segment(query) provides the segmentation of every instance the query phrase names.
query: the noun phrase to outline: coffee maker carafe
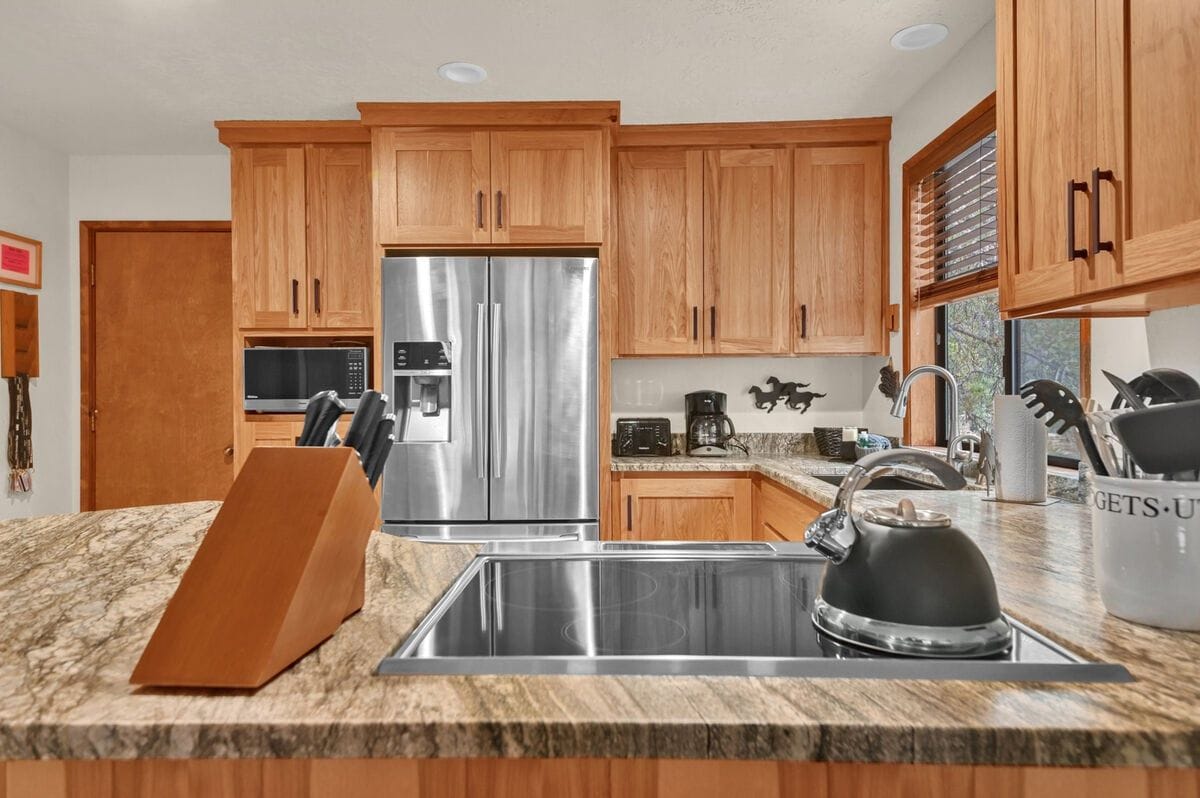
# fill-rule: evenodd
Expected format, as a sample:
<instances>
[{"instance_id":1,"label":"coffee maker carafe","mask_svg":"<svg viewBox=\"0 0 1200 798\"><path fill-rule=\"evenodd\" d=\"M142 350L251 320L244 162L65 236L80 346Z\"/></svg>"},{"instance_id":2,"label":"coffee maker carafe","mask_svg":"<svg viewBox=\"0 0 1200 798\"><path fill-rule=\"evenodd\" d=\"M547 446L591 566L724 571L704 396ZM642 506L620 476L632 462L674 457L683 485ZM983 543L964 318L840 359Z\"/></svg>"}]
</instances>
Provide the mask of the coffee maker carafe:
<instances>
[{"instance_id":1,"label":"coffee maker carafe","mask_svg":"<svg viewBox=\"0 0 1200 798\"><path fill-rule=\"evenodd\" d=\"M714 391L700 391L686 394L685 401L687 421L686 453L691 456L727 456L730 452L727 444L736 433L732 422L725 413L727 396L723 393Z\"/></svg>"}]
</instances>

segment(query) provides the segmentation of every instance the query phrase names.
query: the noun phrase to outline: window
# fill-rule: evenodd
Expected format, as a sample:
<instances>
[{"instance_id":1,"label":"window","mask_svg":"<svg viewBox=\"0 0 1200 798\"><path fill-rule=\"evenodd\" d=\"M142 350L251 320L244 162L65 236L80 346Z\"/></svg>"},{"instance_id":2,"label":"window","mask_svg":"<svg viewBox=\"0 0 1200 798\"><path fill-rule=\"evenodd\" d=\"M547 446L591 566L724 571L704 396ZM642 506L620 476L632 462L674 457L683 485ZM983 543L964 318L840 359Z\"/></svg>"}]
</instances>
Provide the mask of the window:
<instances>
[{"instance_id":1,"label":"window","mask_svg":"<svg viewBox=\"0 0 1200 798\"><path fill-rule=\"evenodd\" d=\"M1088 322L1066 319L1002 321L998 301L999 234L997 213L998 182L996 158L995 97L991 95L904 165L904 190L908 217L904 228L905 320L905 368L929 362L943 365L958 377L960 392L958 431L992 430L992 400L997 393L1016 393L1021 385L1035 378L1056 379L1081 395L1087 395ZM919 391L915 384L906 425L906 440L919 444L946 444L949 423L945 390L930 384ZM1051 435L1051 460L1064 463L1079 458L1071 441Z\"/></svg>"}]
</instances>

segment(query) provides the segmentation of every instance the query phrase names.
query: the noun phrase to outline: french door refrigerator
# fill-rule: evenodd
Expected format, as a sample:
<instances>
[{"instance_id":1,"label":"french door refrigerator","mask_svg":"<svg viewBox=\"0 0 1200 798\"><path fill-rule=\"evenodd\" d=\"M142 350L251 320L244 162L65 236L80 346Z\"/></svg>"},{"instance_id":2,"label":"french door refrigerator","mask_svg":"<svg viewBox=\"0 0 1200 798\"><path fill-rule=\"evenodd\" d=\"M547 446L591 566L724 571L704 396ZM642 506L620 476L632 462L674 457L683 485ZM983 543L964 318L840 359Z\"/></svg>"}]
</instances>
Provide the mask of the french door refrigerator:
<instances>
[{"instance_id":1,"label":"french door refrigerator","mask_svg":"<svg viewBox=\"0 0 1200 798\"><path fill-rule=\"evenodd\" d=\"M385 532L430 540L463 541L557 537L598 538L597 259L582 257L446 257L384 257L382 264L384 375L391 411L396 414L396 439L384 473L382 499Z\"/></svg>"}]
</instances>

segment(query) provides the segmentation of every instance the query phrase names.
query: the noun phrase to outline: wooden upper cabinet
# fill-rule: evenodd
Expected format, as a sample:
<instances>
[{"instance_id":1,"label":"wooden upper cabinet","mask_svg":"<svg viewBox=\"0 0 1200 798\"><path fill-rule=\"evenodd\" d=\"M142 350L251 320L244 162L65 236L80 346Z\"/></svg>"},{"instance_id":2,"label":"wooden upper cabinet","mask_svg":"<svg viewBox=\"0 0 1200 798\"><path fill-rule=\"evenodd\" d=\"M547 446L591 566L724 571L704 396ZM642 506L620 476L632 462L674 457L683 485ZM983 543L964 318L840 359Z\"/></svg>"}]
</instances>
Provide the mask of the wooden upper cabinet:
<instances>
[{"instance_id":1,"label":"wooden upper cabinet","mask_svg":"<svg viewBox=\"0 0 1200 798\"><path fill-rule=\"evenodd\" d=\"M620 305L619 352L631 355L666 354L700 354L703 350L699 319L703 296L703 153L698 150L650 150L621 152L618 156L619 211L618 270Z\"/></svg>"},{"instance_id":2,"label":"wooden upper cabinet","mask_svg":"<svg viewBox=\"0 0 1200 798\"><path fill-rule=\"evenodd\" d=\"M491 242L489 182L489 133L476 131L377 128L373 132L372 146L375 166L376 237L381 244L474 244Z\"/></svg>"},{"instance_id":3,"label":"wooden upper cabinet","mask_svg":"<svg viewBox=\"0 0 1200 798\"><path fill-rule=\"evenodd\" d=\"M1009 315L1075 309L1083 313L1139 312L1199 301L1200 265L1194 254L1200 247L1200 106L1200 5L1192 0L1164 0L1150 4L1121 0L1084 0L1066 3L1001 0L997 6L1002 241L1001 260L1001 308Z\"/></svg>"},{"instance_id":4,"label":"wooden upper cabinet","mask_svg":"<svg viewBox=\"0 0 1200 798\"><path fill-rule=\"evenodd\" d=\"M1125 0L1096 0L1098 86L1099 154L1087 167L1113 172L1112 178L1097 181L1101 211L1100 240L1115 242L1112 253L1102 249L1097 258L1098 269L1114 272L1116 281L1129 286L1200 272L1200 156L1200 4L1193 0L1158 0L1148 3Z\"/></svg>"},{"instance_id":5,"label":"wooden upper cabinet","mask_svg":"<svg viewBox=\"0 0 1200 798\"><path fill-rule=\"evenodd\" d=\"M495 132L491 134L492 241L496 243L601 243L603 239L604 172L606 162L601 131L592 130Z\"/></svg>"},{"instance_id":6,"label":"wooden upper cabinet","mask_svg":"<svg viewBox=\"0 0 1200 798\"><path fill-rule=\"evenodd\" d=\"M804 147L794 150L794 171L793 350L799 354L820 353L843 354L882 353L883 346L884 228L884 166L886 158L881 145L860 147Z\"/></svg>"},{"instance_id":7,"label":"wooden upper cabinet","mask_svg":"<svg viewBox=\"0 0 1200 798\"><path fill-rule=\"evenodd\" d=\"M1095 144L1095 44L1091 34L1095 25L1092 0L1077 2L1020 3L1014 20L1015 50L1013 89L1017 98L1010 129L1000 134L1010 147L1004 156L1015 164L1015 200L1017 212L1015 269L1002 302L1008 306L1029 306L1070 298L1085 289L1084 283L1092 276L1086 250L1088 198L1084 185ZM1075 256L1067 254L1073 227ZM1069 221L1066 210L1073 203L1075 213ZM1067 188L1074 181L1076 190Z\"/></svg>"},{"instance_id":8,"label":"wooden upper cabinet","mask_svg":"<svg viewBox=\"0 0 1200 798\"><path fill-rule=\"evenodd\" d=\"M305 154L304 145L281 146L240 146L232 148L232 247L236 322L242 328L303 328L308 324L304 293L306 289Z\"/></svg>"},{"instance_id":9,"label":"wooden upper cabinet","mask_svg":"<svg viewBox=\"0 0 1200 798\"><path fill-rule=\"evenodd\" d=\"M786 149L722 149L705 152L704 225L706 306L700 322L709 326L705 352L717 354L761 353L787 353L791 347L790 189L791 165Z\"/></svg>"},{"instance_id":10,"label":"wooden upper cabinet","mask_svg":"<svg viewBox=\"0 0 1200 798\"><path fill-rule=\"evenodd\" d=\"M621 515L616 536L620 538L646 541L667 540L689 540L720 541L752 538L753 512L752 480L744 477L720 478L694 477L651 477L647 478L623 478L620 482Z\"/></svg>"},{"instance_id":11,"label":"wooden upper cabinet","mask_svg":"<svg viewBox=\"0 0 1200 798\"><path fill-rule=\"evenodd\" d=\"M324 328L368 328L372 326L374 297L373 282L374 247L371 234L370 148L364 144L337 144L333 145L310 145L307 155L308 238L308 302L310 326Z\"/></svg>"}]
</instances>

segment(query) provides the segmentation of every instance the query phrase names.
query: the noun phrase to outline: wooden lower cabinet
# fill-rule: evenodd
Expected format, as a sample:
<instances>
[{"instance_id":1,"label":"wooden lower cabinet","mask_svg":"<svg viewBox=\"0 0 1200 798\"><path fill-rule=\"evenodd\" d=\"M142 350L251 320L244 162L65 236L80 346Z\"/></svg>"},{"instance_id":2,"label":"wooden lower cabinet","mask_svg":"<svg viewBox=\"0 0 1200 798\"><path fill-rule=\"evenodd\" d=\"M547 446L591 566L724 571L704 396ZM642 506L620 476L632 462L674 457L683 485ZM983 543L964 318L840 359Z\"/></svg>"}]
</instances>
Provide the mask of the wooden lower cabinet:
<instances>
[{"instance_id":1,"label":"wooden lower cabinet","mask_svg":"<svg viewBox=\"0 0 1200 798\"><path fill-rule=\"evenodd\" d=\"M218 759L168 760L76 761L46 760L0 762L0 795L10 798L312 798L398 796L409 798L608 798L725 798L734 794L759 798L867 798L871 796L919 796L923 798L1080 798L1111 795L1126 798L1167 798L1196 795L1200 787L1200 770L1121 768L1054 768L715 760L599 759Z\"/></svg>"},{"instance_id":2,"label":"wooden lower cabinet","mask_svg":"<svg viewBox=\"0 0 1200 798\"><path fill-rule=\"evenodd\" d=\"M620 491L614 492L619 504L615 515L619 519L614 536L620 539L648 541L679 540L721 541L750 539L752 530L752 485L748 475L713 475L699 474L662 476L657 474L620 479Z\"/></svg>"},{"instance_id":3,"label":"wooden lower cabinet","mask_svg":"<svg viewBox=\"0 0 1200 798\"><path fill-rule=\"evenodd\" d=\"M297 420L256 420L243 422L245 430L242 440L248 444L241 451L239 466L243 463L252 448L263 447L289 447L294 446L303 429L303 416L297 415ZM344 438L349 426L351 416L347 414L338 421L337 428L339 436Z\"/></svg>"},{"instance_id":4,"label":"wooden lower cabinet","mask_svg":"<svg viewBox=\"0 0 1200 798\"><path fill-rule=\"evenodd\" d=\"M754 499L754 539L766 542L790 541L799 542L803 540L807 525L826 509L816 502L786 489L769 480L758 481Z\"/></svg>"}]
</instances>

